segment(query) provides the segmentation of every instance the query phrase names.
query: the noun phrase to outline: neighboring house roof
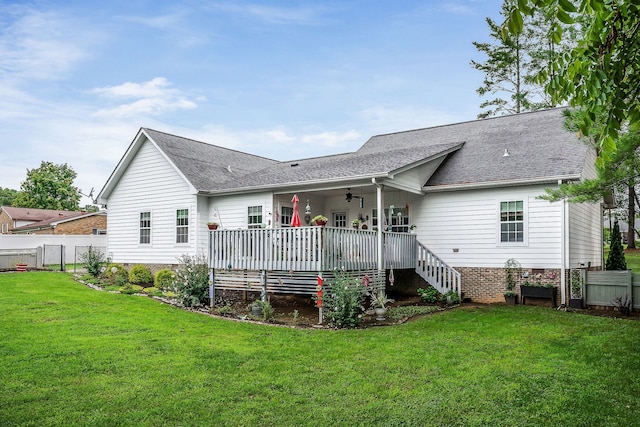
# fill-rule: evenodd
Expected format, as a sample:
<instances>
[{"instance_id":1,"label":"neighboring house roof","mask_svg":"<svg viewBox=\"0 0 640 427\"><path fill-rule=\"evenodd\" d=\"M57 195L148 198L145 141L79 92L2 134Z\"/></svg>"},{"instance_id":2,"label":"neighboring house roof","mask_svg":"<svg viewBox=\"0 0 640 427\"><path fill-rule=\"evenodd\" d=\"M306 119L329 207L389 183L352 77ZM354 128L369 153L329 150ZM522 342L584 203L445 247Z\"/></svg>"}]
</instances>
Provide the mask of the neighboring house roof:
<instances>
[{"instance_id":1,"label":"neighboring house roof","mask_svg":"<svg viewBox=\"0 0 640 427\"><path fill-rule=\"evenodd\" d=\"M359 153L385 152L391 147L408 149L461 140L465 141L464 149L453 152L431 177L427 183L427 187L465 186L505 182L519 182L539 180L549 182L559 179L575 179L580 178L588 150L587 146L579 140L577 136L565 128L564 107L542 111L504 116L377 136L373 137L358 150ZM509 155L504 157L505 149Z\"/></svg>"},{"instance_id":2,"label":"neighboring house roof","mask_svg":"<svg viewBox=\"0 0 640 427\"><path fill-rule=\"evenodd\" d=\"M68 218L85 214L85 211L47 210L49 209L24 208L18 207L2 206L1 209L5 211L10 218L16 221L30 221L33 223L51 219Z\"/></svg>"},{"instance_id":3,"label":"neighboring house roof","mask_svg":"<svg viewBox=\"0 0 640 427\"><path fill-rule=\"evenodd\" d=\"M87 213L86 211L51 211L56 213L55 215L45 219L26 225L18 227L12 229L13 232L19 232L44 229L49 228L53 228L59 224L97 215L106 215L106 212L100 211Z\"/></svg>"}]
</instances>

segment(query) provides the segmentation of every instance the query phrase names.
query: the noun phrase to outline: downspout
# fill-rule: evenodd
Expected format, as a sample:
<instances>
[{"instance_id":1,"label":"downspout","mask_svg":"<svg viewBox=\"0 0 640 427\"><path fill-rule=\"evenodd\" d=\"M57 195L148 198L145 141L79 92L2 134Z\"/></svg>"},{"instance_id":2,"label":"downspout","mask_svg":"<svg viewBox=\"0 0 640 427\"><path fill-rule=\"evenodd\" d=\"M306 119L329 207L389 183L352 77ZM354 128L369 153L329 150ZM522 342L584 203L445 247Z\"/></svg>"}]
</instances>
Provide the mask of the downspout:
<instances>
[{"instance_id":1,"label":"downspout","mask_svg":"<svg viewBox=\"0 0 640 427\"><path fill-rule=\"evenodd\" d=\"M561 306L566 306L566 271L568 260L569 248L568 233L567 233L569 225L568 220L568 204L566 199L562 199L562 204L561 208L562 212L562 222L561 243L562 247L561 254L562 252L561 261ZM558 185L562 185L562 180L558 180Z\"/></svg>"},{"instance_id":2,"label":"downspout","mask_svg":"<svg viewBox=\"0 0 640 427\"><path fill-rule=\"evenodd\" d=\"M383 227L384 210L383 191L383 185L379 184L376 180L376 178L372 178L372 184L376 186L377 205L378 219L377 242L377 263L378 271L381 272L385 270L384 261L384 250Z\"/></svg>"}]
</instances>

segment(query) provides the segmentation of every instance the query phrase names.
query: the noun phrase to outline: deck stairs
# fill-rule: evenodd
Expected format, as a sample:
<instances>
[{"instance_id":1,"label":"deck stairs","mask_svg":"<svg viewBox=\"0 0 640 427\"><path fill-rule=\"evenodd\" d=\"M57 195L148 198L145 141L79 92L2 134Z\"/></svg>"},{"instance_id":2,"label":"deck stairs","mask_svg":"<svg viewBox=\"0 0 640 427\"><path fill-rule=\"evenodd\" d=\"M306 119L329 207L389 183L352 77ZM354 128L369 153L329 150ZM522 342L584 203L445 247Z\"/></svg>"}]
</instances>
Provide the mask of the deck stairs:
<instances>
[{"instance_id":1,"label":"deck stairs","mask_svg":"<svg viewBox=\"0 0 640 427\"><path fill-rule=\"evenodd\" d=\"M461 297L461 277L460 273L443 261L420 242L416 241L417 247L416 267L415 270L417 274L441 293L444 294L454 290Z\"/></svg>"}]
</instances>

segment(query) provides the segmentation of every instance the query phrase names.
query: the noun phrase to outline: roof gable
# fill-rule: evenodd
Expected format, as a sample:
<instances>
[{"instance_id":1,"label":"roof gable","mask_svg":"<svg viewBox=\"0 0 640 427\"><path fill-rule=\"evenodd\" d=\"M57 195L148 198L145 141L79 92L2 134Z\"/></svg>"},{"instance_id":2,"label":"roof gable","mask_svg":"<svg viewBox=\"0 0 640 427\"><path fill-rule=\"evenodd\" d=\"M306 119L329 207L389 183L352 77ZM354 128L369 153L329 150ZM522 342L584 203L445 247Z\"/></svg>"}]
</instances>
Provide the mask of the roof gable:
<instances>
[{"instance_id":1,"label":"roof gable","mask_svg":"<svg viewBox=\"0 0 640 427\"><path fill-rule=\"evenodd\" d=\"M562 108L505 116L372 137L358 152L366 153L383 152L390 147L414 148L464 139L464 148L451 154L426 183L427 187L460 186L472 184L510 182L533 180L550 180L566 177L577 178L581 175L589 148L579 140L577 136L564 127L565 119Z\"/></svg>"},{"instance_id":2,"label":"roof gable","mask_svg":"<svg viewBox=\"0 0 640 427\"><path fill-rule=\"evenodd\" d=\"M234 179L245 174L262 168L277 161L249 154L145 128L141 128L98 195L98 203L105 203L109 196L144 143L147 141L154 145L176 171L181 178L191 187L193 192L206 191L219 183Z\"/></svg>"}]
</instances>

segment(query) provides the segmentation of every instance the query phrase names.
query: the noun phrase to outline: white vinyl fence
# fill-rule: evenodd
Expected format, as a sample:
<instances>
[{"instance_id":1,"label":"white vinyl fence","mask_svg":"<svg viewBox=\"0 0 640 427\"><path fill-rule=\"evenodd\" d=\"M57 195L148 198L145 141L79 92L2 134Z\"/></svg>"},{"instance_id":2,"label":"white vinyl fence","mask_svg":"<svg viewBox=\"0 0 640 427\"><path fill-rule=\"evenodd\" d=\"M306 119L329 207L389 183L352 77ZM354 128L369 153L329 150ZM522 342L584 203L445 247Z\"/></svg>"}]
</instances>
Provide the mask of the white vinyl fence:
<instances>
[{"instance_id":1,"label":"white vinyl fence","mask_svg":"<svg viewBox=\"0 0 640 427\"><path fill-rule=\"evenodd\" d=\"M90 246L106 251L107 235L52 235L34 234L22 235L0 234L0 268L11 268L20 258L32 268L40 268L46 265L61 265L62 270L65 263L77 263L78 254L84 252ZM34 255L37 249L39 256ZM32 252L34 256L28 256Z\"/></svg>"}]
</instances>

